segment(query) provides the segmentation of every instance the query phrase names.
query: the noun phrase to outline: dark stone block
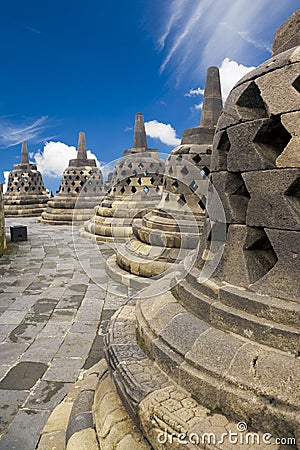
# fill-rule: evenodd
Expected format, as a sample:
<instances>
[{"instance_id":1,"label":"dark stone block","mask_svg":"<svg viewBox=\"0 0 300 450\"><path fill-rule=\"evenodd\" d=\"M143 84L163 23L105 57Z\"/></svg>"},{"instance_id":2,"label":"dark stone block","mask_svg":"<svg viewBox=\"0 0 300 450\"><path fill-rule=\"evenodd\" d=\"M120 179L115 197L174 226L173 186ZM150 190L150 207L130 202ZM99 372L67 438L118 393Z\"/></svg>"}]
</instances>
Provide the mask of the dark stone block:
<instances>
[{"instance_id":1,"label":"dark stone block","mask_svg":"<svg viewBox=\"0 0 300 450\"><path fill-rule=\"evenodd\" d=\"M273 228L279 229L300 230L299 200L300 184L300 169L276 169L278 170L259 171L244 173L243 178L250 195L250 199L248 205L246 223L250 226Z\"/></svg>"},{"instance_id":2,"label":"dark stone block","mask_svg":"<svg viewBox=\"0 0 300 450\"><path fill-rule=\"evenodd\" d=\"M25 226L11 226L10 229L11 241L13 242L26 241L27 239L27 227Z\"/></svg>"},{"instance_id":3,"label":"dark stone block","mask_svg":"<svg viewBox=\"0 0 300 450\"><path fill-rule=\"evenodd\" d=\"M294 301L300 303L300 286L299 282L300 264L300 233L295 231L289 231L270 229L265 229L266 233L278 260L276 264L262 277L253 283L249 288L260 293L270 295L281 298Z\"/></svg>"},{"instance_id":4,"label":"dark stone block","mask_svg":"<svg viewBox=\"0 0 300 450\"><path fill-rule=\"evenodd\" d=\"M28 362L20 362L10 370L0 383L0 389L15 390L27 390L32 388L35 384L42 376L48 368L47 364L42 363Z\"/></svg>"},{"instance_id":5,"label":"dark stone block","mask_svg":"<svg viewBox=\"0 0 300 450\"><path fill-rule=\"evenodd\" d=\"M77 432L94 427L93 420L93 416L91 412L87 413L80 414L76 416L69 422L66 434L66 443L71 437L71 436Z\"/></svg>"},{"instance_id":6,"label":"dark stone block","mask_svg":"<svg viewBox=\"0 0 300 450\"><path fill-rule=\"evenodd\" d=\"M228 136L230 143L230 148L227 160L227 169L232 172L240 172L256 170L260 170L276 168L276 160L286 147L291 138L291 136L280 122L270 119L259 119L233 126L227 130Z\"/></svg>"},{"instance_id":7,"label":"dark stone block","mask_svg":"<svg viewBox=\"0 0 300 450\"><path fill-rule=\"evenodd\" d=\"M246 212L249 199L249 194L247 190L243 179L239 173L220 172L218 173L213 173L211 177L212 183L219 195L225 214L227 223L245 223L246 217ZM210 219L217 222L221 222L222 216L220 213L220 202L208 202L208 211Z\"/></svg>"}]
</instances>

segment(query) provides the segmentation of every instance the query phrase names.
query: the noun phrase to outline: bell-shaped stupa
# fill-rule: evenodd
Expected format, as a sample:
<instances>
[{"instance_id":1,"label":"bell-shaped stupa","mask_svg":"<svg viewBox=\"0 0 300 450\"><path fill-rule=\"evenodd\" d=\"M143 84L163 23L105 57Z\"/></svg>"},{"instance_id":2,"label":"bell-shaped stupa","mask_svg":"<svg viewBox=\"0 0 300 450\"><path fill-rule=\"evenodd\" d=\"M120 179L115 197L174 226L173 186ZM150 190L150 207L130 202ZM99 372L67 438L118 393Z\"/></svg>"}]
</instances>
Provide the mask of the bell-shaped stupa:
<instances>
[{"instance_id":1,"label":"bell-shaped stupa","mask_svg":"<svg viewBox=\"0 0 300 450\"><path fill-rule=\"evenodd\" d=\"M173 448L170 442L178 442L179 436L201 436L211 434L219 438L230 431L240 438L238 448L244 448L241 440L255 435L255 445L245 444L245 448L283 448L278 444L284 436L290 438L291 448L300 449L299 411L300 407L300 361L299 357L300 319L300 217L299 208L300 162L299 132L300 126L300 46L276 55L240 80L231 92L218 122L213 144L211 167L212 188L207 199L207 216L196 263L184 280L179 279L172 291L152 296L152 285L135 304L127 305L115 314L108 333L106 355L110 371L124 404L155 450L162 448L158 441L166 443L167 450ZM233 449L235 445L225 446Z\"/></svg>"},{"instance_id":2,"label":"bell-shaped stupa","mask_svg":"<svg viewBox=\"0 0 300 450\"><path fill-rule=\"evenodd\" d=\"M135 118L134 137L133 147L124 151L123 156L116 162L113 173L110 176L110 187L108 192L102 200L97 208L94 216L89 221L84 224L84 230L80 230L82 235L96 240L112 242L116 238L123 238L132 235L132 221L134 217L140 217L158 204L161 197L161 188L163 180L164 166L164 161L159 157L157 149L152 149L148 148L145 130L143 113L137 113Z\"/></svg>"},{"instance_id":3,"label":"bell-shaped stupa","mask_svg":"<svg viewBox=\"0 0 300 450\"><path fill-rule=\"evenodd\" d=\"M2 255L6 246L5 228L4 209L4 201L3 190L3 186L0 182L0 256Z\"/></svg>"},{"instance_id":4,"label":"bell-shaped stupa","mask_svg":"<svg viewBox=\"0 0 300 450\"><path fill-rule=\"evenodd\" d=\"M15 164L13 169L10 173L8 179L7 190L4 195L4 208L6 217L25 216L29 217L38 216L45 210L47 201L49 200L50 196L46 190L42 178L41 173L37 170L37 166L29 162L27 145L25 141L22 144L21 164Z\"/></svg>"},{"instance_id":5,"label":"bell-shaped stupa","mask_svg":"<svg viewBox=\"0 0 300 450\"><path fill-rule=\"evenodd\" d=\"M169 269L174 270L174 264L178 263L193 249L197 246L202 230L204 220L213 138L217 122L222 110L222 100L218 67L209 67L207 72L200 126L184 130L181 144L172 151L166 161L162 199L158 206L141 218L136 218L133 222L133 236L125 243L118 246L116 254L108 259L107 264L111 276L126 283L135 283L139 281L131 275L150 278L165 274ZM142 284L148 281L141 280ZM126 272L130 274L126 277Z\"/></svg>"},{"instance_id":6,"label":"bell-shaped stupa","mask_svg":"<svg viewBox=\"0 0 300 450\"><path fill-rule=\"evenodd\" d=\"M101 170L97 167L95 159L88 159L87 154L85 135L84 132L79 132L77 158L69 161L69 166L63 172L61 185L57 194L54 198L48 201L46 210L38 221L45 223L58 225L63 224L71 225L72 224L78 224L85 221L93 215L94 208L103 194L103 178Z\"/></svg>"}]
</instances>

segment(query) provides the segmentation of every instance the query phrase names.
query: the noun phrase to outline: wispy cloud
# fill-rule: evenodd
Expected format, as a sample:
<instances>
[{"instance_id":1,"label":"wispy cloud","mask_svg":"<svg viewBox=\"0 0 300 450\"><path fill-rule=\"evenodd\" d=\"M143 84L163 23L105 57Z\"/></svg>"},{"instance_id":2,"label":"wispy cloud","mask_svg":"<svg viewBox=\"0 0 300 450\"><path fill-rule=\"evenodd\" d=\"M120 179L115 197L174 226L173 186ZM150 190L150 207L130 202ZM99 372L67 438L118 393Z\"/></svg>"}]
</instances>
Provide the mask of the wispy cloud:
<instances>
[{"instance_id":1,"label":"wispy cloud","mask_svg":"<svg viewBox=\"0 0 300 450\"><path fill-rule=\"evenodd\" d=\"M20 143L25 140L32 140L41 139L41 135L44 130L49 127L48 120L48 116L43 116L33 121L26 119L20 119L22 120L15 119L12 123L12 121L5 118L0 121L0 148L6 148L11 147Z\"/></svg>"},{"instance_id":2,"label":"wispy cloud","mask_svg":"<svg viewBox=\"0 0 300 450\"><path fill-rule=\"evenodd\" d=\"M36 34L41 34L41 31L37 29L30 26L25 26L25 30L26 28L27 30L32 32Z\"/></svg>"},{"instance_id":3,"label":"wispy cloud","mask_svg":"<svg viewBox=\"0 0 300 450\"><path fill-rule=\"evenodd\" d=\"M174 146L179 145L181 141L176 135L176 131L171 125L160 122L156 120L145 122L145 128L147 136L155 139L159 139L163 143L167 145Z\"/></svg>"},{"instance_id":4,"label":"wispy cloud","mask_svg":"<svg viewBox=\"0 0 300 450\"><path fill-rule=\"evenodd\" d=\"M219 66L223 60L227 57L236 61L241 61L245 64L259 60L267 59L271 51L271 43L274 31L282 17L287 17L287 11L290 7L289 0L282 0L275 5L273 0L256 1L242 0L199 0L192 2L188 0L170 0L170 5L165 19L163 31L157 38L158 47L162 55L162 62L160 68L161 73L167 70L171 71L178 81L184 74L189 73L191 78L203 72L203 68L213 65Z\"/></svg>"}]
</instances>

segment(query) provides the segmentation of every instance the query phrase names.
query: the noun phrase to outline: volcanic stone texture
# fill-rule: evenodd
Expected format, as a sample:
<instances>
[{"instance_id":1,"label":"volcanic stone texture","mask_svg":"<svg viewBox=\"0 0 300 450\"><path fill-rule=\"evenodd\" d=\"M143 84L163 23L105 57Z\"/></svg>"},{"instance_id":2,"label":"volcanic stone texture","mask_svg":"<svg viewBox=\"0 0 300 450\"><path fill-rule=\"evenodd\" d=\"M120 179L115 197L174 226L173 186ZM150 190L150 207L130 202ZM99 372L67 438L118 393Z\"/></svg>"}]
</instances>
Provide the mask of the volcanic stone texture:
<instances>
[{"instance_id":1,"label":"volcanic stone texture","mask_svg":"<svg viewBox=\"0 0 300 450\"><path fill-rule=\"evenodd\" d=\"M273 50L273 55L276 55L287 50L300 45L300 8L295 11L295 12L276 32L274 37Z\"/></svg>"}]
</instances>

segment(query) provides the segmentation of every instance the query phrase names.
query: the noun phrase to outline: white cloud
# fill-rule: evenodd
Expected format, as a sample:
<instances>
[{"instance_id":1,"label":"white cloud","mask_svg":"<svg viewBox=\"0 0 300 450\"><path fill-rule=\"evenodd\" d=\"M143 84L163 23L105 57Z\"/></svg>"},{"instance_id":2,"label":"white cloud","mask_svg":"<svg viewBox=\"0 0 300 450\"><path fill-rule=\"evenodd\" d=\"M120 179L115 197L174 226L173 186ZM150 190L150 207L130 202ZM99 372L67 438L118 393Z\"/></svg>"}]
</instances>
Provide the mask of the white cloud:
<instances>
[{"instance_id":1,"label":"white cloud","mask_svg":"<svg viewBox=\"0 0 300 450\"><path fill-rule=\"evenodd\" d=\"M43 130L49 126L45 123L48 121L48 116L43 116L33 122L30 122L27 120L15 118L14 123L6 118L1 118L0 127L0 147L7 148L19 144L23 141L26 140L26 141L38 138ZM19 122L19 125L16 125L16 122Z\"/></svg>"},{"instance_id":2,"label":"white cloud","mask_svg":"<svg viewBox=\"0 0 300 450\"><path fill-rule=\"evenodd\" d=\"M222 62L220 68L220 78L223 101L224 99L225 101L229 93L235 84L244 76L256 67L248 67L228 58L225 58Z\"/></svg>"},{"instance_id":3,"label":"white cloud","mask_svg":"<svg viewBox=\"0 0 300 450\"><path fill-rule=\"evenodd\" d=\"M43 175L47 175L50 177L57 178L61 177L63 170L67 168L70 159L75 159L77 156L77 149L73 146L69 146L61 142L55 142L51 141L46 143L42 152L40 151L34 155L34 158L39 170ZM88 158L92 158L96 159L97 166L99 167L100 163L97 158L92 152L88 150L87 153Z\"/></svg>"},{"instance_id":4,"label":"white cloud","mask_svg":"<svg viewBox=\"0 0 300 450\"><path fill-rule=\"evenodd\" d=\"M196 110L202 110L203 106L203 102L202 102L198 104L195 104L193 108Z\"/></svg>"},{"instance_id":5,"label":"white cloud","mask_svg":"<svg viewBox=\"0 0 300 450\"><path fill-rule=\"evenodd\" d=\"M5 180L3 184L3 192L5 193L7 189L8 181L9 173L11 172L7 171L3 171L4 180Z\"/></svg>"},{"instance_id":6,"label":"white cloud","mask_svg":"<svg viewBox=\"0 0 300 450\"><path fill-rule=\"evenodd\" d=\"M204 89L203 89L199 87L195 89L194 88L190 89L190 91L184 95L187 97L191 97L200 95L203 96L204 94Z\"/></svg>"},{"instance_id":7,"label":"white cloud","mask_svg":"<svg viewBox=\"0 0 300 450\"><path fill-rule=\"evenodd\" d=\"M174 146L175 146L179 145L181 141L180 139L176 137L176 131L170 124L166 124L159 122L156 120L151 120L153 121L145 122L145 127L146 133L149 137L158 139L163 143L167 145Z\"/></svg>"}]
</instances>

